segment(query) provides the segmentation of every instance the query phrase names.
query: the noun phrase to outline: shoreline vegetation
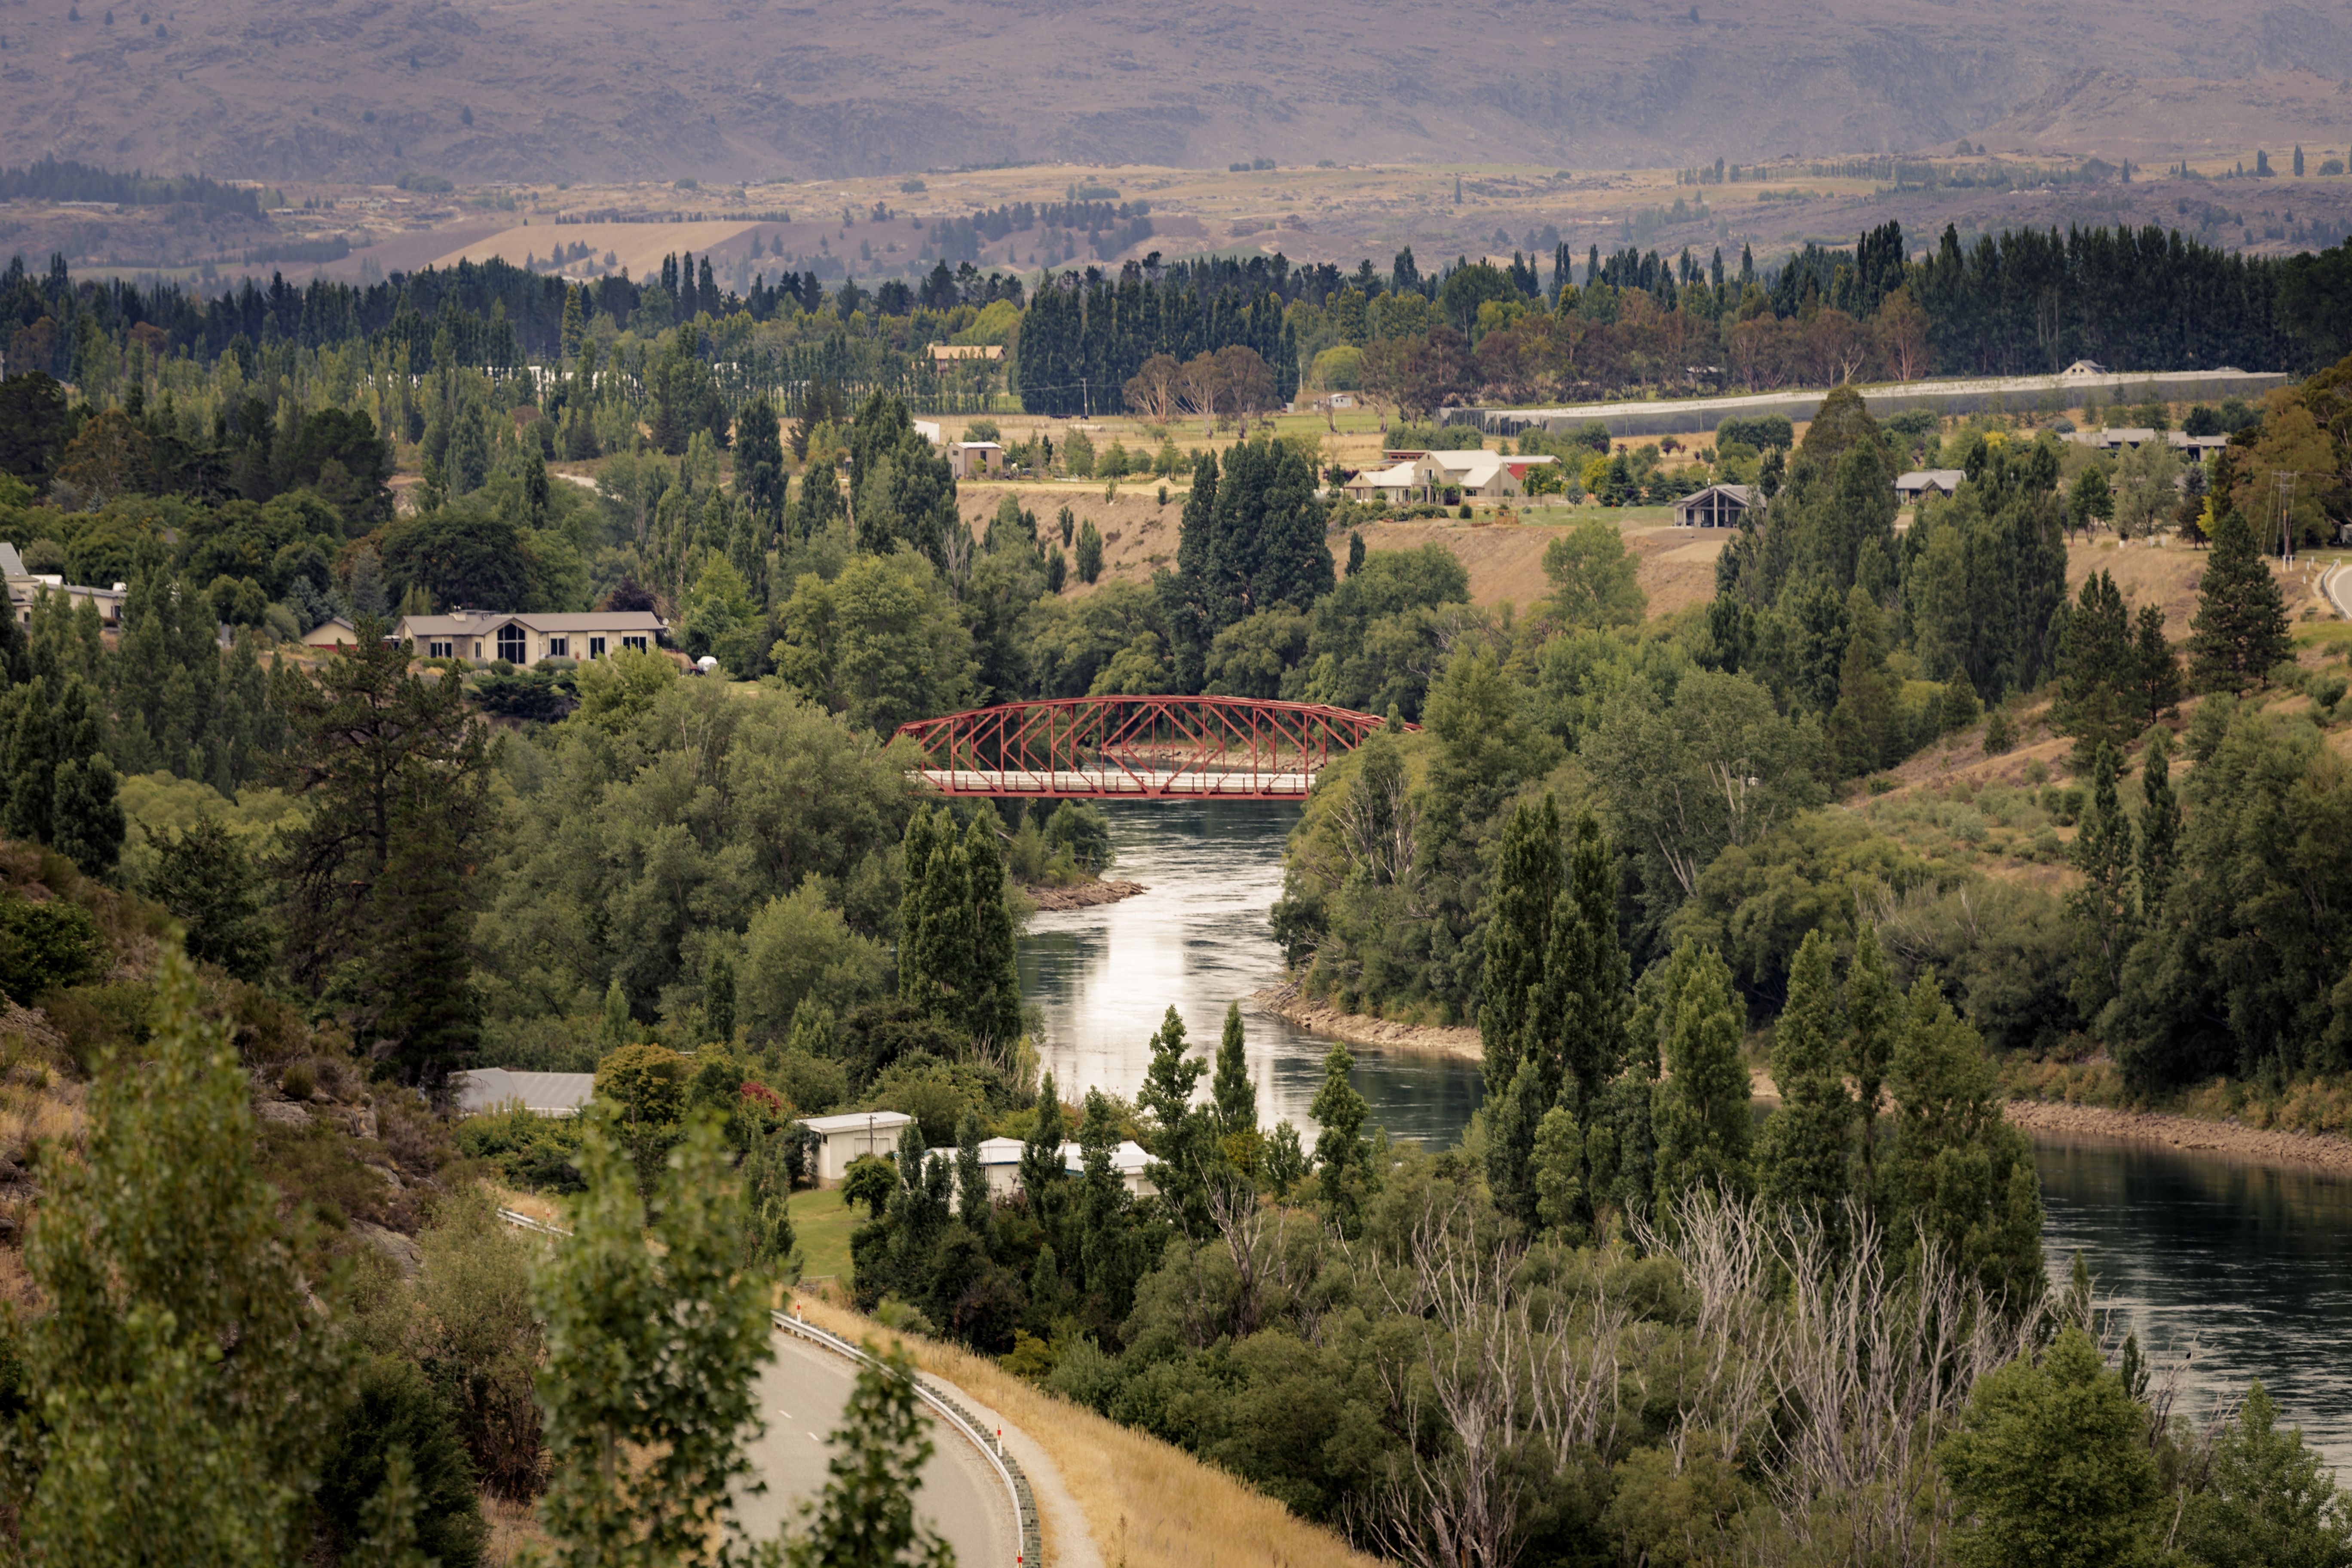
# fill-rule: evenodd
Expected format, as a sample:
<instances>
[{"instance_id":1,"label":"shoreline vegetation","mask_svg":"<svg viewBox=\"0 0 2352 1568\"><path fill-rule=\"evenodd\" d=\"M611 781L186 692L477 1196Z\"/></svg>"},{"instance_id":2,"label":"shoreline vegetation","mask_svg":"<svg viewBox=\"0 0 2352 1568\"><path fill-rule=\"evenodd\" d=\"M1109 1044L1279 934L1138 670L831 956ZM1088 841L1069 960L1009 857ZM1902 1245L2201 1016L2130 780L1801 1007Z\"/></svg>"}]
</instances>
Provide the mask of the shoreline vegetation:
<instances>
[{"instance_id":1,"label":"shoreline vegetation","mask_svg":"<svg viewBox=\"0 0 2352 1568\"><path fill-rule=\"evenodd\" d=\"M2012 1083L2005 1108L2007 1120L2041 1140L2092 1138L2153 1145L2352 1179L2352 1139L2333 1133L2251 1126L2219 1110L2205 1115L2172 1110L2134 1110L2056 1099L2015 1097L2028 1091ZM1308 999L1295 983L1286 983L1253 993L1248 1004L1311 1032L1354 1046L1473 1061L1483 1058L1475 1027L1418 1025L1344 1012ZM1780 1094L1768 1071L1751 1072L1751 1090L1757 1100L1777 1105Z\"/></svg>"}]
</instances>

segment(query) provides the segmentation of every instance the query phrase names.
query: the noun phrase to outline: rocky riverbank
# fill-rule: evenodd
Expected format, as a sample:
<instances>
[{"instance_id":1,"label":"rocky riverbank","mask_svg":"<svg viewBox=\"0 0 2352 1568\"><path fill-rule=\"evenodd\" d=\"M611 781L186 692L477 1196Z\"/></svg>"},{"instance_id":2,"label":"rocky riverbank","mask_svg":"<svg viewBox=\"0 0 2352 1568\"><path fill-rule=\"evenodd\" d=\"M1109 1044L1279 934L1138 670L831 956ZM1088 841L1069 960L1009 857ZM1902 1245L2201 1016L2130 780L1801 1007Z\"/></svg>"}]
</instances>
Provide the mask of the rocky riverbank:
<instances>
[{"instance_id":1,"label":"rocky riverbank","mask_svg":"<svg viewBox=\"0 0 2352 1568\"><path fill-rule=\"evenodd\" d=\"M2057 1138L2083 1136L2153 1144L2180 1151L2352 1177L2352 1140L2336 1135L2252 1128L2238 1122L2212 1121L2164 1112L2126 1110L2064 1102L2011 1100L2005 1106L2009 1121L2039 1136Z\"/></svg>"},{"instance_id":2,"label":"rocky riverbank","mask_svg":"<svg viewBox=\"0 0 2352 1568\"><path fill-rule=\"evenodd\" d=\"M1131 881L1103 880L1061 888L1027 886L1023 891L1039 910L1070 910L1111 903L1149 891L1145 885Z\"/></svg>"},{"instance_id":3,"label":"rocky riverbank","mask_svg":"<svg viewBox=\"0 0 2352 1568\"><path fill-rule=\"evenodd\" d=\"M2160 1111L2134 1111L2075 1103L2020 1100L2005 1103L2008 1120L2033 1135L2048 1138L2087 1137L2146 1143L2179 1151L2315 1171L2352 1178L2352 1138L2249 1126ZM1411 1025L1339 1010L1307 998L1296 984L1283 984L1257 992L1250 999L1254 1005L1316 1034L1354 1045L1477 1060L1484 1055L1475 1027ZM1751 1072L1751 1092L1759 1104L1778 1105L1778 1089L1767 1069Z\"/></svg>"},{"instance_id":4,"label":"rocky riverbank","mask_svg":"<svg viewBox=\"0 0 2352 1568\"><path fill-rule=\"evenodd\" d=\"M1483 1048L1475 1027L1413 1025L1344 1012L1307 998L1297 985L1286 984L1259 991L1248 998L1256 1008L1280 1016L1306 1030L1353 1045L1416 1052L1470 1060L1483 1060Z\"/></svg>"}]
</instances>

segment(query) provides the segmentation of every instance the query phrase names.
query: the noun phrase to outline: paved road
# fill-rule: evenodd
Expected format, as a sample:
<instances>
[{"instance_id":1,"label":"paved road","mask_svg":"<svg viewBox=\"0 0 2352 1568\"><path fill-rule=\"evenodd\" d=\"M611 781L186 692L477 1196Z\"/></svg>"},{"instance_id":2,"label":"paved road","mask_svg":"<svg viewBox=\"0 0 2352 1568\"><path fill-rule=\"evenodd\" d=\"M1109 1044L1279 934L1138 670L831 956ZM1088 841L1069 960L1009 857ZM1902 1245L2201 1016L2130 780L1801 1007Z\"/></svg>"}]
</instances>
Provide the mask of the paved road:
<instances>
[{"instance_id":1,"label":"paved road","mask_svg":"<svg viewBox=\"0 0 2352 1568\"><path fill-rule=\"evenodd\" d=\"M844 1357L781 1331L774 1337L776 1359L763 1374L759 1397L768 1433L748 1451L755 1471L768 1481L765 1496L738 1500L738 1517L755 1539L772 1538L796 1517L797 1503L822 1491L831 1452L827 1441L855 1385L855 1369ZM1011 1564L1018 1552L1019 1530L1001 1479L961 1436L935 1418L930 1428L937 1451L925 1468L917 1502L918 1516L953 1545L959 1568L987 1568Z\"/></svg>"},{"instance_id":2,"label":"paved road","mask_svg":"<svg viewBox=\"0 0 2352 1568\"><path fill-rule=\"evenodd\" d=\"M2335 565L2325 569L2321 581L2323 591L2338 614L2347 619L2352 619L2352 565Z\"/></svg>"}]
</instances>

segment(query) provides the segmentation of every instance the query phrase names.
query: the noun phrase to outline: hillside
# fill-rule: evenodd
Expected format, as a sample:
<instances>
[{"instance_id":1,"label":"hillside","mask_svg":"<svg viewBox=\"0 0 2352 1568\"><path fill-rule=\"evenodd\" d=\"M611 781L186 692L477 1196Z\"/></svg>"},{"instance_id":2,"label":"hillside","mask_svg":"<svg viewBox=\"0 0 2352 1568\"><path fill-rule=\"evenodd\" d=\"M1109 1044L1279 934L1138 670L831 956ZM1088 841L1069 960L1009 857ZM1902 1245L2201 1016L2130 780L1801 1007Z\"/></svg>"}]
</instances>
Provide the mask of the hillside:
<instances>
[{"instance_id":1,"label":"hillside","mask_svg":"<svg viewBox=\"0 0 2352 1568\"><path fill-rule=\"evenodd\" d=\"M2237 145L2341 142L2352 120L2352 26L2334 8L2196 0L2173 7L2008 7L1985 0L1832 0L1793 17L1767 0L1723 0L1639 11L1597 0L1496 0L1421 27L1373 0L1312 0L1268 11L1195 2L1156 9L1023 3L796 5L709 0L651 8L603 0L224 1L191 13L34 0L1 13L0 132L13 159L53 153L107 163L266 179L378 179L422 166L461 179L799 179L1038 161L1221 166L1262 156L1292 163L1489 159L1579 169L1835 153L1946 150L1960 136L2030 150L2054 144L2153 162Z\"/></svg>"}]
</instances>

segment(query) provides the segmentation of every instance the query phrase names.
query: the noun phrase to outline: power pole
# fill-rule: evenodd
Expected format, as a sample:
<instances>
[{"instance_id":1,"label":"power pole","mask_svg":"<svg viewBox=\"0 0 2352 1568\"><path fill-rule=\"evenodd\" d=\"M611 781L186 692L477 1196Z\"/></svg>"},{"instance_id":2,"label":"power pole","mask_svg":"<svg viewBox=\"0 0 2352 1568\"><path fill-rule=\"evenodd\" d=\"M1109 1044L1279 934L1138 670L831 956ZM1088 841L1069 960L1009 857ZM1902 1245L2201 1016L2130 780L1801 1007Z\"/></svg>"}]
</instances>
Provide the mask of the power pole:
<instances>
[{"instance_id":1,"label":"power pole","mask_svg":"<svg viewBox=\"0 0 2352 1568\"><path fill-rule=\"evenodd\" d=\"M2298 471L2278 470L2274 475L2280 489L2282 500L2282 558L2291 563L2294 558L2292 515L2292 500L2296 480L2300 478Z\"/></svg>"}]
</instances>

